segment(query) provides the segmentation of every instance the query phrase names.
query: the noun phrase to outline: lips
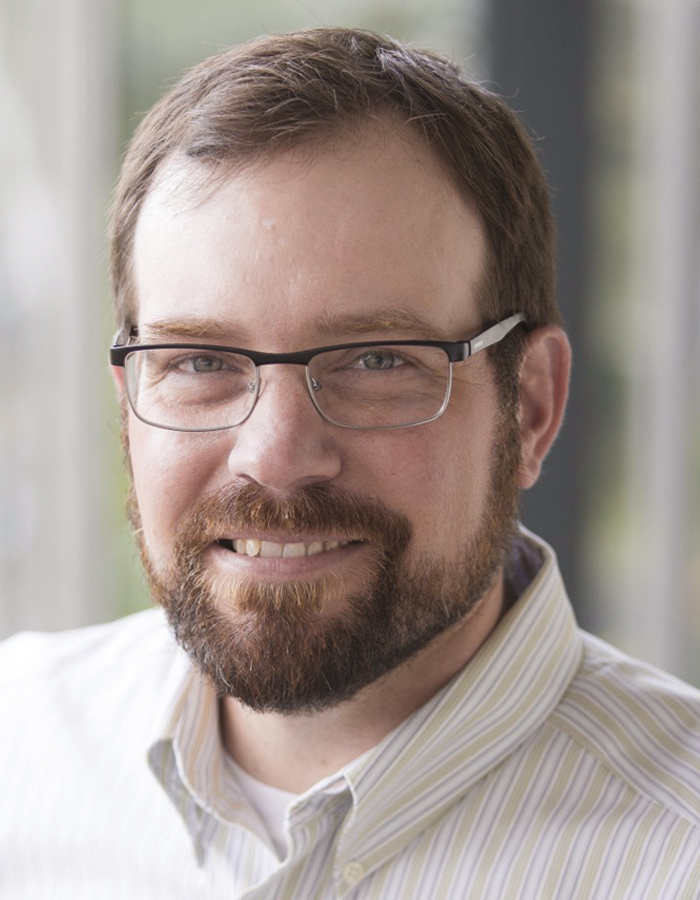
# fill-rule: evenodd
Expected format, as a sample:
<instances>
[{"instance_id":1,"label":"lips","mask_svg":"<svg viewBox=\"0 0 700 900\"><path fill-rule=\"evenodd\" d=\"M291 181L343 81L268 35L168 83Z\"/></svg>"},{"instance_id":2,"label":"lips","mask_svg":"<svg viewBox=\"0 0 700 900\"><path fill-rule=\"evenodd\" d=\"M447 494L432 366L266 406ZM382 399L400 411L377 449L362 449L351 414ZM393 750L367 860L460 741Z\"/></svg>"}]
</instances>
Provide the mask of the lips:
<instances>
[{"instance_id":1,"label":"lips","mask_svg":"<svg viewBox=\"0 0 700 900\"><path fill-rule=\"evenodd\" d=\"M311 556L342 548L358 541L344 540L316 540L309 542L291 542L283 543L253 538L245 538L243 539L223 539L218 541L219 545L238 554L250 557L273 558L297 558Z\"/></svg>"}]
</instances>

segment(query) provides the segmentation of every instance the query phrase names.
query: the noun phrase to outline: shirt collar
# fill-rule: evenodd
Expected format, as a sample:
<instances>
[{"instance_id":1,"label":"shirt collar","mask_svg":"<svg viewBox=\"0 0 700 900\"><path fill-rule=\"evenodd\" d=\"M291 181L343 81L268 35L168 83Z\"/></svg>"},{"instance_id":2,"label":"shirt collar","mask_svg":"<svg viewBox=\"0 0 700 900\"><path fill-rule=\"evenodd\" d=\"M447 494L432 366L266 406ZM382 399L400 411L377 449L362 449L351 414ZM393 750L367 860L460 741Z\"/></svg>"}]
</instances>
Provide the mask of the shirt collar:
<instances>
[{"instance_id":1,"label":"shirt collar","mask_svg":"<svg viewBox=\"0 0 700 900\"><path fill-rule=\"evenodd\" d=\"M218 699L214 690L195 668L183 650L177 647L176 658L163 694L164 700L160 717L156 719L149 744L148 761L150 768L181 816L192 838L199 860L204 859L207 827L203 812L224 823L236 820L260 837L265 833L258 818L229 774L220 740Z\"/></svg>"}]
</instances>

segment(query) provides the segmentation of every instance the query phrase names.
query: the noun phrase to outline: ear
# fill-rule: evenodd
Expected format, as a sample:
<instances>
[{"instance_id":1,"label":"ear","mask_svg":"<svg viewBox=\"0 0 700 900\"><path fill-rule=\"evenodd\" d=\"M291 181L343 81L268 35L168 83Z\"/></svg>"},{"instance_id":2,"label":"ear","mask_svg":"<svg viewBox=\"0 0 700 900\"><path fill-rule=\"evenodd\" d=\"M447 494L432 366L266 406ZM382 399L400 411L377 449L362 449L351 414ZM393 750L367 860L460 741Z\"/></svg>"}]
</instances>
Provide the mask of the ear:
<instances>
[{"instance_id":1,"label":"ear","mask_svg":"<svg viewBox=\"0 0 700 900\"><path fill-rule=\"evenodd\" d=\"M556 326L546 326L529 334L520 374L520 408L521 462L519 476L519 484L522 490L532 487L538 480L543 462L555 439L562 423L567 400L571 358L571 349L566 335L562 329Z\"/></svg>"},{"instance_id":2,"label":"ear","mask_svg":"<svg viewBox=\"0 0 700 900\"><path fill-rule=\"evenodd\" d=\"M123 366L110 366L113 379L120 399L124 396L124 370Z\"/></svg>"}]
</instances>

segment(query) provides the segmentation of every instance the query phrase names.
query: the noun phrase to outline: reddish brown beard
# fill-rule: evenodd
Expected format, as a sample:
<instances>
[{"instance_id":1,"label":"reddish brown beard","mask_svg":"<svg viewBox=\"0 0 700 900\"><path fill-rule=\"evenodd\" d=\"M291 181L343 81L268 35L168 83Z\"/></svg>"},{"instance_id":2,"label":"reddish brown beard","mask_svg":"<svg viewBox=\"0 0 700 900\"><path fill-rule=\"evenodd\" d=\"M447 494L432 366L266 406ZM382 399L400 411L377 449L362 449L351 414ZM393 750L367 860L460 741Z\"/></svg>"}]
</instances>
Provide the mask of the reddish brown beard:
<instances>
[{"instance_id":1,"label":"reddish brown beard","mask_svg":"<svg viewBox=\"0 0 700 900\"><path fill-rule=\"evenodd\" d=\"M517 474L520 457L517 423L502 416L492 469L489 496L476 533L455 562L425 552L408 564L412 528L407 518L374 499L355 496L326 484L312 486L280 502L256 484L235 484L198 500L179 527L169 572L156 572L147 553L133 489L130 495L129 514L139 540L142 559L154 600L164 607L175 635L220 696L234 697L253 710L283 713L316 712L348 699L420 651L437 636L466 616L489 590L501 568L514 528L518 497ZM327 612L326 597L343 583L326 579L293 583L240 582L222 595L203 562L205 551L223 535L260 533L266 531L298 540L306 534L337 534L369 541L374 553L363 589L345 599L340 612Z\"/></svg>"}]
</instances>

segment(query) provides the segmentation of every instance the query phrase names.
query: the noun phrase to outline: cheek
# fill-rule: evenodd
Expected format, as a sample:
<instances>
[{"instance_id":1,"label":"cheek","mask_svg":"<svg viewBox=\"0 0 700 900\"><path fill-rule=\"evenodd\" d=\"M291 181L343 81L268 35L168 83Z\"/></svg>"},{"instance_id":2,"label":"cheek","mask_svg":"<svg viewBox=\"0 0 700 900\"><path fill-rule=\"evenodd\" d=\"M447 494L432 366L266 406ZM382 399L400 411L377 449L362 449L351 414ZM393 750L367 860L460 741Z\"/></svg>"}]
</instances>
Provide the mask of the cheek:
<instances>
[{"instance_id":1,"label":"cheek","mask_svg":"<svg viewBox=\"0 0 700 900\"><path fill-rule=\"evenodd\" d=\"M464 442L460 427L438 427L439 421L414 429L380 434L361 456L364 473L359 487L360 493L374 494L390 507L407 515L413 524L415 537L422 543L427 539L445 541L464 535L475 509L481 511L488 487L488 450L483 461L474 442Z\"/></svg>"},{"instance_id":2,"label":"cheek","mask_svg":"<svg viewBox=\"0 0 700 900\"><path fill-rule=\"evenodd\" d=\"M171 432L145 425L137 420L132 419L129 424L129 445L134 487L138 503L146 546L156 555L167 555L179 522L183 515L200 496L211 488L213 473L218 470L220 455L209 436Z\"/></svg>"},{"instance_id":3,"label":"cheek","mask_svg":"<svg viewBox=\"0 0 700 900\"><path fill-rule=\"evenodd\" d=\"M470 539L479 528L489 495L494 452L495 426L495 410L490 406L477 411L460 409L455 405L454 413L412 432L406 431L387 448L384 471L388 482L392 484L394 505L411 517L417 542L437 549L462 544Z\"/></svg>"}]
</instances>

